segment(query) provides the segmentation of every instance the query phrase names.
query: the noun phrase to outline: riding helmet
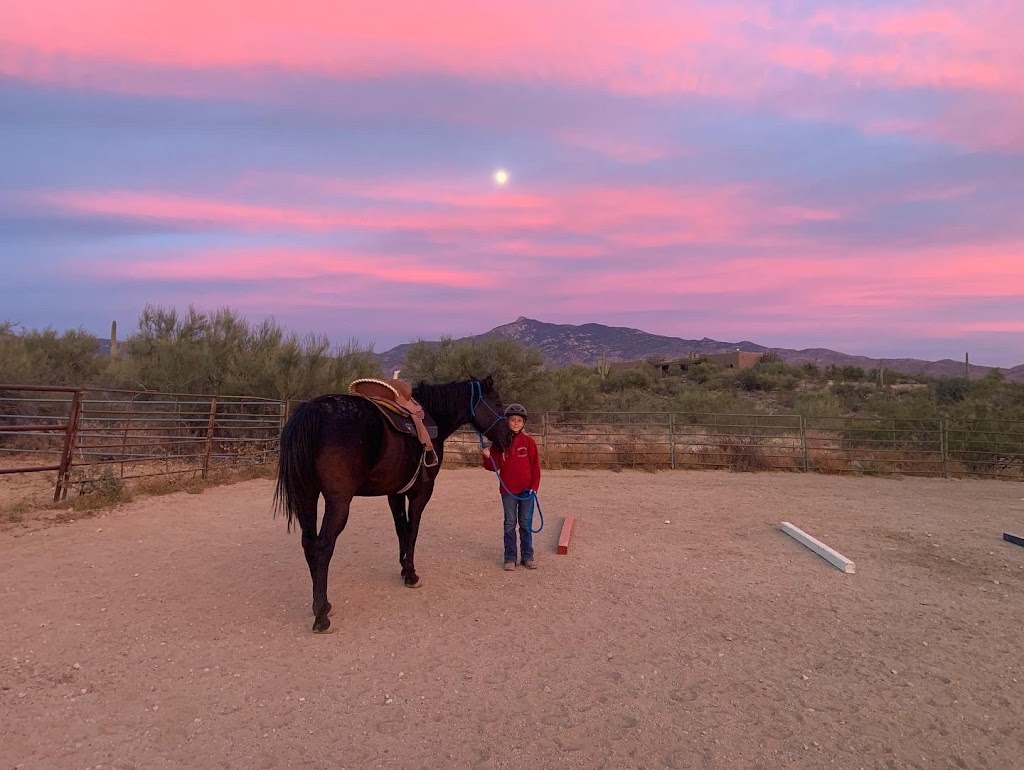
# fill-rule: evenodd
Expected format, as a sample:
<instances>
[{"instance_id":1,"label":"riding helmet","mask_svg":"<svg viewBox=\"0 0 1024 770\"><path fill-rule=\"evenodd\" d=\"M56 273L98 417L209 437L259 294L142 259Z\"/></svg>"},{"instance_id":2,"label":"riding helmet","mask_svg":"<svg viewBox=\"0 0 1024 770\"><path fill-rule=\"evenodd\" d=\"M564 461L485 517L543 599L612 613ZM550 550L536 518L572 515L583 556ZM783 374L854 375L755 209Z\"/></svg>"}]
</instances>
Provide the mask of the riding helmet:
<instances>
[{"instance_id":1,"label":"riding helmet","mask_svg":"<svg viewBox=\"0 0 1024 770\"><path fill-rule=\"evenodd\" d=\"M520 403L512 403L507 406L504 413L506 418L515 415L522 417L525 421L527 418L527 413L525 408Z\"/></svg>"}]
</instances>

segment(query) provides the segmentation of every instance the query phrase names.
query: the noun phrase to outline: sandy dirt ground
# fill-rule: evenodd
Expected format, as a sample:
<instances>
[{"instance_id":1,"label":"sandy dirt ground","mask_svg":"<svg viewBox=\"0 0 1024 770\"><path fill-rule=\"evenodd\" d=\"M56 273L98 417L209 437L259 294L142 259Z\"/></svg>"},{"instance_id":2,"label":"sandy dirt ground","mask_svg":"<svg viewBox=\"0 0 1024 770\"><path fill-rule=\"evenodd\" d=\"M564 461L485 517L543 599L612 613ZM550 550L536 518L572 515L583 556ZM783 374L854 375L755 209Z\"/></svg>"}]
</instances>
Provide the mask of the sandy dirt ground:
<instances>
[{"instance_id":1,"label":"sandy dirt ground","mask_svg":"<svg viewBox=\"0 0 1024 770\"><path fill-rule=\"evenodd\" d=\"M190 494L143 498L94 517L42 528L23 524L0 534L0 767L7 768L993 768L1024 768L1024 548L1001 541L1003 530L1024 531L1024 485L970 480L850 478L797 474L547 472L540 492L546 527L537 539L540 570L502 572L500 511L493 475L471 470L445 470L427 512L416 556L424 587L410 591L400 581L396 539L384 499L359 499L336 552L331 576L334 634L310 634L310 582L297 537L270 513L272 483L261 479ZM779 531L787 519L856 561L856 575L843 574ZM570 511L580 519L569 556L554 555L561 518Z\"/></svg>"},{"instance_id":2,"label":"sandy dirt ground","mask_svg":"<svg viewBox=\"0 0 1024 770\"><path fill-rule=\"evenodd\" d=\"M0 511L15 504L44 505L53 500L57 472L34 472L32 473L13 473L0 475ZM47 464L29 459L0 456L0 467L15 468ZM0 515L0 524L4 520Z\"/></svg>"}]
</instances>

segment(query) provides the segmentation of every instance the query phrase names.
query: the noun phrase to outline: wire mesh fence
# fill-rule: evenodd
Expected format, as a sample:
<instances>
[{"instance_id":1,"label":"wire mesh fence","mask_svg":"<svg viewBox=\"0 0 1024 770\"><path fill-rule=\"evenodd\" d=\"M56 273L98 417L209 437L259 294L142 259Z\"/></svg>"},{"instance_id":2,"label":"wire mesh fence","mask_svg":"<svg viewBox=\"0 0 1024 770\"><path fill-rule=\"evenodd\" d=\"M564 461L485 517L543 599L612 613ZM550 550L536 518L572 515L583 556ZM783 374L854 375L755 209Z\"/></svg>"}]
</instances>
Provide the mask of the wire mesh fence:
<instances>
[{"instance_id":1,"label":"wire mesh fence","mask_svg":"<svg viewBox=\"0 0 1024 770\"><path fill-rule=\"evenodd\" d=\"M772 470L835 473L972 476L1024 480L1024 422L866 417L804 418L798 415L584 411L544 413L531 419L529 429L537 441L546 468L727 469L742 471ZM205 478L213 469L274 462L281 430L292 404L263 398L10 385L0 385L0 474L54 472L56 499L62 499L73 486L83 490L101 478L131 479L190 474ZM473 429L464 426L445 443L446 465L477 465L480 461L479 437Z\"/></svg>"}]
</instances>

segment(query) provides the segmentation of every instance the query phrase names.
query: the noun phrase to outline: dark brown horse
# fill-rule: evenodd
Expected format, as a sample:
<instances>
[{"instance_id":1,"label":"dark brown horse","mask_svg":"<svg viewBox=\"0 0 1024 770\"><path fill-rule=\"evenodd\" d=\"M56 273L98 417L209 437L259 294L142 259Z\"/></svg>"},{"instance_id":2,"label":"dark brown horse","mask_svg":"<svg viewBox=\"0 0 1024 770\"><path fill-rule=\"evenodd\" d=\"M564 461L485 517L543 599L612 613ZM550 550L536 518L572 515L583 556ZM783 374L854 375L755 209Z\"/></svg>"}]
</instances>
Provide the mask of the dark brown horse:
<instances>
[{"instance_id":1,"label":"dark brown horse","mask_svg":"<svg viewBox=\"0 0 1024 770\"><path fill-rule=\"evenodd\" d=\"M301 404L282 429L275 507L286 512L289 532L293 521L298 520L302 545L313 583L313 632L325 632L329 629L331 605L327 598L328 569L338 537L347 523L353 496L387 496L398 538L402 579L407 587L418 587L421 582L414 565L415 546L422 513L431 496L443 456L443 441L461 426L469 422L501 449L511 442L500 398L490 377L436 385L421 383L413 389L413 396L437 425L438 435L434 443L438 463L423 467L423 450L418 440L392 430L376 407L364 398L348 395L324 395ZM317 534L317 503L321 493L325 500L325 513ZM400 492L414 476L415 480L406 492Z\"/></svg>"}]
</instances>

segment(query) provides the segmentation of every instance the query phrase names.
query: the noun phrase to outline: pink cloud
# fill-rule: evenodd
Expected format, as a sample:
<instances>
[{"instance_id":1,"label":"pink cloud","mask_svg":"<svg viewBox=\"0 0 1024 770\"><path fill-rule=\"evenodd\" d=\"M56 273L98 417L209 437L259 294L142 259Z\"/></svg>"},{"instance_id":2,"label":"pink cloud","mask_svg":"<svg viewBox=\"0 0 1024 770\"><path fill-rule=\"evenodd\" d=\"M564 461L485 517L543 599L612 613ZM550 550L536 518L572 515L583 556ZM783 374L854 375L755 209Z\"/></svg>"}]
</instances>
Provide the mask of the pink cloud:
<instances>
[{"instance_id":1,"label":"pink cloud","mask_svg":"<svg viewBox=\"0 0 1024 770\"><path fill-rule=\"evenodd\" d=\"M487 78L525 82L548 82L637 95L707 94L752 106L847 120L863 129L919 133L973 147L1024 148L1024 50L1010 31L1024 29L1024 4L989 0L967 3L937 0L926 9L837 7L800 19L748 3L709 4L688 0L641 4L610 0L584 0L463 3L452 0L416 4L389 0L355 6L322 0L250 3L153 0L128 6L115 0L63 1L45 6L14 2L0 5L0 73L19 78L91 88L221 97L226 84L216 73L247 74L231 81L234 98L240 88L253 99L286 98L268 93L262 74L277 71L355 78L437 72L475 80ZM947 114L916 121L870 118L842 107L863 86L897 89L921 87L977 94L984 104L953 107ZM659 148L578 130L568 138L624 162L643 162L661 157ZM829 83L829 97L803 91L792 105L779 95L791 91L793 74L812 76ZM819 42L823 27L836 42L826 48Z\"/></svg>"},{"instance_id":2,"label":"pink cloud","mask_svg":"<svg viewBox=\"0 0 1024 770\"><path fill-rule=\"evenodd\" d=\"M818 13L812 19L811 28L825 26L847 42L836 48L850 57L844 61L856 75L888 73L904 83L917 85L955 82L961 85L989 87L999 86L1021 91L1023 86L1016 77L1024 63L1024 55L1007 30L1018 28L1024 21L1024 8L1017 4L986 0L968 5L940 0L927 10L901 8L867 9L852 7Z\"/></svg>"},{"instance_id":3,"label":"pink cloud","mask_svg":"<svg viewBox=\"0 0 1024 770\"><path fill-rule=\"evenodd\" d=\"M582 83L639 93L697 91L734 92L749 85L728 84L735 72L711 67L742 52L749 72L762 71L765 60L815 74L886 75L903 84L950 82L1020 89L1021 50L1005 32L1024 21L1024 11L1005 3L941 4L935 11L834 9L805 19L781 18L741 3L713 6L690 1L641 5L612 0L568 0L558 3L529 0L513 5L496 2L465 3L448 0L419 5L385 0L357 7L321 0L306 0L298 13L294 2L243 3L226 0L215 8L198 0L156 0L131 6L112 0L88 2L52 2L44 13L37 5L10 3L0 9L0 68L9 75L46 79L72 78L79 64L119 62L193 70L263 68L357 76L438 71L473 77L490 76ZM843 45L831 50L809 42L814 30L827 25L846 39ZM875 46L856 36L866 32L886 44ZM563 30L572 30L573 45L565 45Z\"/></svg>"},{"instance_id":4,"label":"pink cloud","mask_svg":"<svg viewBox=\"0 0 1024 770\"><path fill-rule=\"evenodd\" d=\"M973 321L955 325L953 328L959 330L962 334L985 333L1016 334L1024 333L1024 321L1012 320L1001 320L999 321L989 321L981 322Z\"/></svg>"},{"instance_id":5,"label":"pink cloud","mask_svg":"<svg viewBox=\"0 0 1024 770\"><path fill-rule=\"evenodd\" d=\"M795 43L781 43L770 54L771 60L790 69L808 73L821 77L831 74L837 65L837 57L833 52L820 47Z\"/></svg>"},{"instance_id":6,"label":"pink cloud","mask_svg":"<svg viewBox=\"0 0 1024 770\"><path fill-rule=\"evenodd\" d=\"M131 260L87 260L70 262L69 267L82 276L143 281L180 281L200 283L210 281L242 282L275 280L308 282L314 291L329 290L336 279L360 278L380 282L467 288L482 288L494 285L495 278L483 271L448 268L413 257L386 256L364 253L291 250L222 251L218 250L170 256L147 257L134 255Z\"/></svg>"},{"instance_id":7,"label":"pink cloud","mask_svg":"<svg viewBox=\"0 0 1024 770\"><path fill-rule=\"evenodd\" d=\"M224 202L218 199L193 197L156 193L143 193L120 191L62 191L21 196L25 201L79 214L114 216L171 223L219 225L246 231L262 231L278 229L293 229L313 232L344 229L355 230L390 231L406 229L447 230L455 229L472 231L502 228L538 229L552 225L551 217L538 207L513 206L508 210L503 209L503 201L493 197L493 209L490 213L449 211L411 211L398 209L384 210L366 205L354 206L350 209L317 207L303 209ZM486 200L478 200L476 206L487 208ZM396 200L411 200L400 192Z\"/></svg>"},{"instance_id":8,"label":"pink cloud","mask_svg":"<svg viewBox=\"0 0 1024 770\"><path fill-rule=\"evenodd\" d=\"M617 0L571 0L557 4L528 0L512 5L497 2L468 4L451 0L417 4L388 0L357 6L320 0L308 0L300 5L282 2L243 3L226 0L215 8L198 0L159 0L131 6L112 0L97 0L92 3L65 2L44 12L30 6L9 3L0 14L0 41L8 51L1 64L8 74L49 78L61 76L58 62L63 58L102 62L117 61L195 69L271 68L334 74L363 75L432 70L474 76L492 74L528 79L568 78L580 82L601 83L612 75L625 82L641 80L680 61L680 52L707 36L705 15L693 14L693 8L664 9L627 6ZM572 30L573 46L566 45L563 30ZM675 82L685 77L677 71L667 76ZM628 75L632 67L652 70Z\"/></svg>"},{"instance_id":9,"label":"pink cloud","mask_svg":"<svg viewBox=\"0 0 1024 770\"><path fill-rule=\"evenodd\" d=\"M33 202L82 213L148 218L181 223L214 223L231 230L321 232L328 230L377 234L408 228L422 229L432 256L309 249L265 249L146 255L123 261L104 260L75 263L76 273L142 281L184 281L200 287L211 281L238 283L272 280L302 287L303 295L329 302L344 294L352 302L378 293L382 283L479 289L503 285L513 272L529 284L531 298L564 309L600 306L607 312L627 311L639 301L650 310L675 308L684 295L688 304L719 306L722 297L743 297L735 312L746 317L808 313L826 316L830 322L871 323L875 315L938 307L952 299L1016 298L1024 294L1024 243L1014 242L901 250L895 254L882 247L820 245L784 228L788 224L841 220L852 212L786 203L780 191L752 185L721 185L668 188L651 186L537 189L528 194L469 187L457 181L436 185L426 183L378 183L364 190L371 201L304 208L261 206L215 199L149 193L84 191L36 195ZM716 258L672 258L672 245L704 243L725 246ZM350 193L345 180L296 177L293 183ZM565 267L575 260L600 260L601 269L578 271ZM658 247L662 254L655 263L636 256L636 250ZM945 198L965 191L943 188L919 193ZM249 193L260 187L250 178Z\"/></svg>"},{"instance_id":10,"label":"pink cloud","mask_svg":"<svg viewBox=\"0 0 1024 770\"><path fill-rule=\"evenodd\" d=\"M940 310L952 300L1010 299L1024 295L1024 244L1011 244L1002 249L952 248L911 251L896 257L880 249L854 255L816 253L812 246L794 244L787 253L769 257L732 256L708 262L652 266L629 264L618 270L605 270L600 273L570 276L550 288L554 294L564 293L571 284L573 299L581 309L599 302L609 312L628 311L638 296L643 296L646 310L668 310L677 307L682 296L690 309L711 302L708 306L718 311L723 297L728 297L739 317L765 319L772 314L831 319L840 325L854 318L863 323L878 323L881 314L908 313L923 309ZM780 328L773 319L771 328Z\"/></svg>"},{"instance_id":11,"label":"pink cloud","mask_svg":"<svg viewBox=\"0 0 1024 770\"><path fill-rule=\"evenodd\" d=\"M213 223L232 226L245 230L284 227L318 230L329 228L332 224L329 217L302 210L231 203L216 199L191 197L158 193L140 193L124 191L60 191L27 195L22 198L31 203L42 204L58 209L82 214L116 216L171 222Z\"/></svg>"},{"instance_id":12,"label":"pink cloud","mask_svg":"<svg viewBox=\"0 0 1024 770\"><path fill-rule=\"evenodd\" d=\"M592 130L571 129L560 132L558 139L569 146L584 148L625 164L641 164L678 156L678 152L652 142L633 142Z\"/></svg>"},{"instance_id":13,"label":"pink cloud","mask_svg":"<svg viewBox=\"0 0 1024 770\"><path fill-rule=\"evenodd\" d=\"M78 214L122 217L184 225L209 225L237 231L366 232L424 231L442 239L447 234L464 242L466 232L493 239L500 249L517 249L524 254L533 242L537 252L568 257L594 255L594 246L547 249L553 235L584 235L620 247L647 247L696 242L726 242L740 237L754 243L753 229L842 217L840 212L781 204L768 200L770 191L741 185L696 185L670 188L647 185L612 187L549 187L527 194L451 184L384 182L356 185L347 181L295 179L318 190L360 195L360 199L330 204L313 204L302 208L251 204L213 198L130 191L61 191L20 195L23 202Z\"/></svg>"},{"instance_id":14,"label":"pink cloud","mask_svg":"<svg viewBox=\"0 0 1024 770\"><path fill-rule=\"evenodd\" d=\"M372 201L427 204L460 208L493 208L515 210L540 210L547 205L547 198L540 194L529 194L518 190L514 185L510 188L498 189L477 177L472 178L392 179L383 180L342 178L299 174L261 173L252 175L237 186L243 189L258 190L262 189L287 190L333 198L340 195Z\"/></svg>"}]
</instances>

